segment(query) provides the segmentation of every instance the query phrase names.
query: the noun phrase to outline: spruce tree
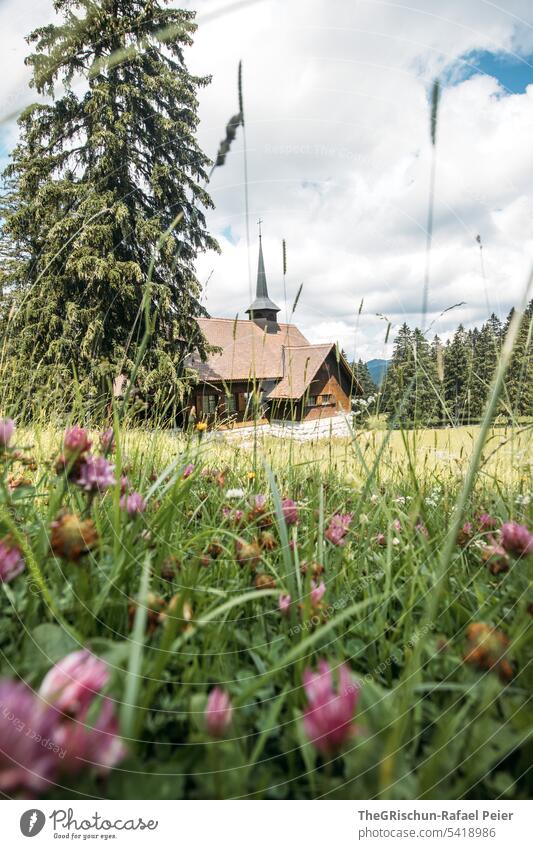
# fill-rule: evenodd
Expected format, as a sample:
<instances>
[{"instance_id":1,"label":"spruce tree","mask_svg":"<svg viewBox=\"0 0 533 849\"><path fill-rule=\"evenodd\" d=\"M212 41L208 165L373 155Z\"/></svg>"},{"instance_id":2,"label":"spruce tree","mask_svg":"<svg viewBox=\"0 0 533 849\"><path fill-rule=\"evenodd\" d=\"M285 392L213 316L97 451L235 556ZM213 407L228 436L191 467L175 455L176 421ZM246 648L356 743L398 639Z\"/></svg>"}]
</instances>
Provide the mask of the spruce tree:
<instances>
[{"instance_id":1,"label":"spruce tree","mask_svg":"<svg viewBox=\"0 0 533 849\"><path fill-rule=\"evenodd\" d=\"M531 300L523 316L506 380L506 385L508 412L514 417L533 417L533 300ZM505 330L506 332L515 310L511 310L506 322Z\"/></svg>"},{"instance_id":2,"label":"spruce tree","mask_svg":"<svg viewBox=\"0 0 533 849\"><path fill-rule=\"evenodd\" d=\"M375 396L377 393L377 387L372 378L366 363L361 358L358 361L353 363L352 366L354 374L362 389L362 395L365 399L371 396Z\"/></svg>"},{"instance_id":3,"label":"spruce tree","mask_svg":"<svg viewBox=\"0 0 533 849\"><path fill-rule=\"evenodd\" d=\"M130 376L144 331L143 292L149 285L150 321L153 331L136 380L136 388L153 402L179 399L184 390L185 356L193 339L203 349L193 317L203 314L193 265L198 252L217 245L208 235L202 210L212 204L203 186L209 161L196 142L198 91L210 78L189 75L183 56L196 28L193 12L164 8L169 0L55 0L55 8L64 21L37 29L27 39L35 50L26 60L32 71L32 85L39 95L52 98L49 103L30 106L19 117L20 138L5 173L6 187L2 204L2 253L7 256L0 284L4 351L1 378L16 394L46 392L40 403L52 403L54 386L61 392L61 406L68 402L75 379L84 400L100 398L118 374Z\"/></svg>"},{"instance_id":4,"label":"spruce tree","mask_svg":"<svg viewBox=\"0 0 533 849\"><path fill-rule=\"evenodd\" d=\"M391 417L398 415L398 420L405 424L411 423L414 412L414 406L413 402L414 394L415 363L414 340L413 332L405 322L400 328L394 342L392 359L386 373L382 388L381 409L389 413Z\"/></svg>"},{"instance_id":5,"label":"spruce tree","mask_svg":"<svg viewBox=\"0 0 533 849\"><path fill-rule=\"evenodd\" d=\"M415 386L412 394L411 417L414 423L424 426L434 423L439 418L438 387L438 382L436 364L432 356L430 345L421 330L416 328L413 333L413 343L415 359Z\"/></svg>"},{"instance_id":6,"label":"spruce tree","mask_svg":"<svg viewBox=\"0 0 533 849\"><path fill-rule=\"evenodd\" d=\"M435 415L436 421L440 424L444 424L446 420L446 410L444 394L444 347L439 336L435 334L431 346L431 358L436 379L436 385L437 395L435 403Z\"/></svg>"},{"instance_id":7,"label":"spruce tree","mask_svg":"<svg viewBox=\"0 0 533 849\"><path fill-rule=\"evenodd\" d=\"M463 423L467 418L469 354L467 344L467 335L461 323L455 333L452 341L447 344L444 356L444 389L448 420L455 425Z\"/></svg>"}]
</instances>

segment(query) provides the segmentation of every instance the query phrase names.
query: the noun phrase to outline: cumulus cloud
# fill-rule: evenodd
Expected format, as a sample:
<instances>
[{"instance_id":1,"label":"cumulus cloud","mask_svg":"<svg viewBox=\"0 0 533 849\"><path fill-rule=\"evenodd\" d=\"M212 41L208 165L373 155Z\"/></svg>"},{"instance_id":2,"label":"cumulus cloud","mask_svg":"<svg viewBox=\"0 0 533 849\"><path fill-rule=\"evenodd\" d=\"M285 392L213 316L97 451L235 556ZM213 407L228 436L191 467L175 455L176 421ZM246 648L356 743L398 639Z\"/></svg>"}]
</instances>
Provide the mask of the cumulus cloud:
<instances>
[{"instance_id":1,"label":"cumulus cloud","mask_svg":"<svg viewBox=\"0 0 533 849\"><path fill-rule=\"evenodd\" d=\"M526 60L533 49L533 30L528 0L505 3L505 9L483 0L416 0L408 5L389 0L265 0L247 5L199 0L185 5L198 10L200 23L195 43L187 56L191 71L212 74L212 84L200 92L200 141L213 156L228 118L236 109L236 68L241 57L244 65L250 246L247 241L242 130L223 168L216 170L210 190L217 207L208 215L209 226L219 240L223 253L201 256L197 273L205 283L205 304L212 315L242 315L251 300L257 257L257 218L263 218L264 253L271 296L289 317L298 287L304 285L294 318L312 341L338 340L349 354L366 358L387 354L385 314L394 325L419 322L423 288L430 161L428 93L434 76L444 79L438 135L435 210L428 323L445 338L460 320L468 326L482 321L491 309L504 316L519 296L533 252L533 160L533 84L520 94L506 90L495 77L473 72L470 58L476 50ZM45 19L49 0L5 0L0 18L5 25L3 39L15 46L0 82L0 105L9 97L27 97L22 32ZM283 281L281 239L287 240L288 274ZM444 309L463 300L466 304L437 318ZM484 275L476 235L483 239ZM228 14L211 15L226 6L234 8ZM16 11L16 28L7 10Z\"/></svg>"}]
</instances>

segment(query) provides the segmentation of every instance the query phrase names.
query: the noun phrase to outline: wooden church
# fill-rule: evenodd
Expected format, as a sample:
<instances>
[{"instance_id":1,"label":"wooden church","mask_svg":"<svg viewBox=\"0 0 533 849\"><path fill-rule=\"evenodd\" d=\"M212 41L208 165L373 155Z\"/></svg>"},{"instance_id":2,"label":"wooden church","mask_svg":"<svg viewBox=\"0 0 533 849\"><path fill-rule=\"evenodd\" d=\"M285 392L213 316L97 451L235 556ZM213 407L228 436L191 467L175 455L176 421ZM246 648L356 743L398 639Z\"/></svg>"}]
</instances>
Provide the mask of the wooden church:
<instances>
[{"instance_id":1,"label":"wooden church","mask_svg":"<svg viewBox=\"0 0 533 849\"><path fill-rule=\"evenodd\" d=\"M196 420L224 428L256 423L289 422L293 425L340 416L344 418L351 410L351 397L360 394L360 388L348 363L334 342L312 345L296 325L278 322L279 307L269 298L260 233L256 293L255 299L246 311L248 320L225 318L197 318L199 327L213 353L203 362L198 354L191 354L188 364L198 373L198 381L191 400L191 414Z\"/></svg>"}]
</instances>

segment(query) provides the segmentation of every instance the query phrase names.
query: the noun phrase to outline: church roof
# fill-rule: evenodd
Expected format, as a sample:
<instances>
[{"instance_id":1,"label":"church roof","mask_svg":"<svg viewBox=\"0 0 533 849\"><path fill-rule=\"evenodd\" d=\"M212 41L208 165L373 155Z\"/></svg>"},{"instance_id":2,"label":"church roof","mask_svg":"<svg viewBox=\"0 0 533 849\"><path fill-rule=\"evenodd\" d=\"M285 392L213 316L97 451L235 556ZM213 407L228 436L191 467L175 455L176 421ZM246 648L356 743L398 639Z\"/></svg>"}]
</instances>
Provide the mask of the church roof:
<instances>
[{"instance_id":1,"label":"church roof","mask_svg":"<svg viewBox=\"0 0 533 849\"><path fill-rule=\"evenodd\" d=\"M202 362L196 353L191 356L189 365L197 370L200 379L205 382L218 381L246 381L256 379L281 379L283 375L283 347L309 346L308 340L294 324L277 324L277 332L268 332L253 321L219 318L198 318L197 322L209 346L222 349L219 353L210 354L206 362Z\"/></svg>"},{"instance_id":2,"label":"church roof","mask_svg":"<svg viewBox=\"0 0 533 849\"><path fill-rule=\"evenodd\" d=\"M268 394L269 399L279 399L300 398L304 393L320 368L335 346L332 342L319 345L309 345L294 347L284 347L283 351L284 361L284 373L282 378L276 386Z\"/></svg>"},{"instance_id":3,"label":"church roof","mask_svg":"<svg viewBox=\"0 0 533 849\"><path fill-rule=\"evenodd\" d=\"M206 362L202 362L197 352L190 356L188 364L197 371L200 381L207 383L223 383L273 380L278 381L266 397L270 399L298 399L302 396L327 358L336 348L334 343L311 345L298 328L291 324L279 324L277 332L272 333L251 321L219 318L198 318L197 322L210 347L217 347L220 351L209 354ZM350 367L341 355L338 367L351 377Z\"/></svg>"}]
</instances>

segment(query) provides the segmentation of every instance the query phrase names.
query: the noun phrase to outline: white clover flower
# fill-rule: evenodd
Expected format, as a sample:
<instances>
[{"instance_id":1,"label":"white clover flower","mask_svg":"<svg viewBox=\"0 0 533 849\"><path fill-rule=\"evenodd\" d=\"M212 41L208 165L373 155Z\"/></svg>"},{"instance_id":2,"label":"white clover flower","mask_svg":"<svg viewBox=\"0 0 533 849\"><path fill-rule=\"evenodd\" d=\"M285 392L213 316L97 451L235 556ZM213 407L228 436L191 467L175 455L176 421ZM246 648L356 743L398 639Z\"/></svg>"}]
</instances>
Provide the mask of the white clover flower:
<instances>
[{"instance_id":1,"label":"white clover flower","mask_svg":"<svg viewBox=\"0 0 533 849\"><path fill-rule=\"evenodd\" d=\"M226 493L226 498L229 499L236 499L243 498L245 494L243 489L237 488L233 489L229 489Z\"/></svg>"}]
</instances>

